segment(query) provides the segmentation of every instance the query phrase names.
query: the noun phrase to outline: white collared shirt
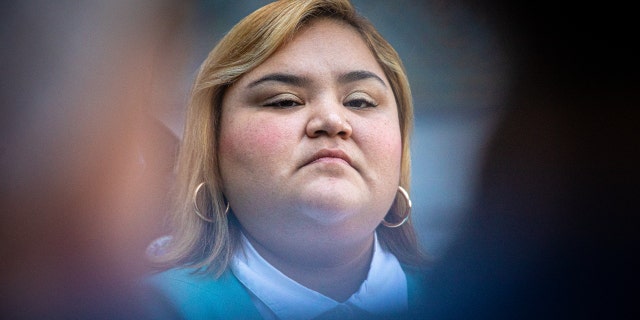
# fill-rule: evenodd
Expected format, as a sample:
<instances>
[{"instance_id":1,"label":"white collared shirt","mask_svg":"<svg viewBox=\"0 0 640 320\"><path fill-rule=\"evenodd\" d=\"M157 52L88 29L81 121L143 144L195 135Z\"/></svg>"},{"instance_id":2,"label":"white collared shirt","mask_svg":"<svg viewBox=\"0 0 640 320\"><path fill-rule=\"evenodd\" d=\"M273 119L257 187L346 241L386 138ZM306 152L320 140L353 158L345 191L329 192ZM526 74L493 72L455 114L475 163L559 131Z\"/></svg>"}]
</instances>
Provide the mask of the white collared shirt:
<instances>
[{"instance_id":1,"label":"white collared shirt","mask_svg":"<svg viewBox=\"0 0 640 320\"><path fill-rule=\"evenodd\" d=\"M238 279L250 292L253 301L263 318L268 319L311 319L315 318L342 319L356 318L360 319L367 314L382 315L402 312L408 309L407 282L406 277L396 257L381 247L375 235L373 256L367 277L358 290L347 301L340 303L324 295L299 284L282 273L262 258L246 238L242 235L242 248L236 252L231 264L231 270Z\"/></svg>"}]
</instances>

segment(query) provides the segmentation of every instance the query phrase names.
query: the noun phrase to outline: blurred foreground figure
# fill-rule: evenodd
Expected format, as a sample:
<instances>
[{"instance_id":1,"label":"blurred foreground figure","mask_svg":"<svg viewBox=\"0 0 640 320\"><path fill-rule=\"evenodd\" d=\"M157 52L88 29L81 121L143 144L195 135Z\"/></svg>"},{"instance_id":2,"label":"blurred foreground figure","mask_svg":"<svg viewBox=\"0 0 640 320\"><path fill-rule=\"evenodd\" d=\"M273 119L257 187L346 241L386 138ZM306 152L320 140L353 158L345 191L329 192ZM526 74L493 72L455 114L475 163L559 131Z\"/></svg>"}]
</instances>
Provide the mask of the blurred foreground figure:
<instances>
[{"instance_id":1,"label":"blurred foreground figure","mask_svg":"<svg viewBox=\"0 0 640 320\"><path fill-rule=\"evenodd\" d=\"M181 57L169 49L182 22L186 6L168 1L154 1L152 5L142 1L88 1L80 3L37 1L23 1L2 6L0 67L2 71L1 99L0 190L0 319L44 318L85 319L144 318L138 308L132 281L146 270L142 262L147 242L162 233L161 218L165 209L166 187L171 184L173 159L177 138L154 115L170 107L168 96L152 91L153 87L173 86L164 76L180 66Z\"/></svg>"},{"instance_id":2,"label":"blurred foreground figure","mask_svg":"<svg viewBox=\"0 0 640 320\"><path fill-rule=\"evenodd\" d=\"M640 173L638 91L633 53L626 46L627 21L616 7L615 13L603 8L579 15L543 6L524 9L512 4L490 7L503 31L508 27L514 60L518 67L507 110L487 150L475 208L468 222L468 229L428 277L425 317L456 319L618 319L631 317L635 298L633 283L637 283L639 237L637 220Z\"/></svg>"}]
</instances>

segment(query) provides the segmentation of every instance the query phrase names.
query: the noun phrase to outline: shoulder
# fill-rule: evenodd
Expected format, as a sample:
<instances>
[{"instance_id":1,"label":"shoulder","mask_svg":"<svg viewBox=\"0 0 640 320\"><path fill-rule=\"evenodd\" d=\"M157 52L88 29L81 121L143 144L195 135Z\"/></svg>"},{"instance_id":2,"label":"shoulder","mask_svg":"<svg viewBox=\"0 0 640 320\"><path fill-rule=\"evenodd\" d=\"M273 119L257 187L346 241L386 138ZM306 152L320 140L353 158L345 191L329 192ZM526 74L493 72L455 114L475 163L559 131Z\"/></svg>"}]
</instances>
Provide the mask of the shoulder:
<instances>
[{"instance_id":1,"label":"shoulder","mask_svg":"<svg viewBox=\"0 0 640 320\"><path fill-rule=\"evenodd\" d=\"M150 306L159 310L163 310L159 318L210 319L227 318L257 318L258 314L247 291L232 273L228 271L217 278L210 274L203 273L196 269L186 268L175 268L147 276L141 282Z\"/></svg>"},{"instance_id":2,"label":"shoulder","mask_svg":"<svg viewBox=\"0 0 640 320\"><path fill-rule=\"evenodd\" d=\"M429 269L425 267L419 268L421 267L414 267L402 264L404 265L401 265L406 277L409 288L416 286L415 290L419 288L416 287L421 287L425 280L427 273Z\"/></svg>"},{"instance_id":3,"label":"shoulder","mask_svg":"<svg viewBox=\"0 0 640 320\"><path fill-rule=\"evenodd\" d=\"M408 299L410 312L417 312L423 309L425 305L427 293L425 284L426 282L426 277L428 270L427 268L419 268L402 265L403 270L405 274L407 281Z\"/></svg>"},{"instance_id":4,"label":"shoulder","mask_svg":"<svg viewBox=\"0 0 640 320\"><path fill-rule=\"evenodd\" d=\"M167 270L162 272L151 274L145 277L142 282L145 288L153 288L167 295L176 299L181 299L184 297L194 298L204 294L215 294L222 290L225 285L230 285L229 280L225 280L221 276L218 280L214 276L198 273L197 269L183 268L176 268Z\"/></svg>"}]
</instances>

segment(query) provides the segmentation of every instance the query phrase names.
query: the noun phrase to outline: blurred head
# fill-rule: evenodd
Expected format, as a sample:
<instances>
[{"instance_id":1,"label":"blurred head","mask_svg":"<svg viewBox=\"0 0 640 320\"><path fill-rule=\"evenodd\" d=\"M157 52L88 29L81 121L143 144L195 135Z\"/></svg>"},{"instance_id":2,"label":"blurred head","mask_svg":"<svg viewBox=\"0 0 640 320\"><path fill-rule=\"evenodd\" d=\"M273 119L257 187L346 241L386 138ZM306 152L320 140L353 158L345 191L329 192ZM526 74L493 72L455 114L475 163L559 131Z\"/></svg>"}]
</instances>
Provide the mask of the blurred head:
<instances>
[{"instance_id":1,"label":"blurred head","mask_svg":"<svg viewBox=\"0 0 640 320\"><path fill-rule=\"evenodd\" d=\"M0 314L2 318L36 319L41 318L111 319L142 318L135 280L149 271L141 257L149 242L164 232L159 223L166 209L166 186L171 185L174 156L179 140L158 118L158 111L171 109L169 94L157 97L154 87L175 87L176 74L183 62L182 56L172 54L171 47L178 47L188 21L190 1L170 1L58 2L43 6L38 0L0 5L0 41L7 46L0 54L0 69L4 70L0 92L0 251Z\"/></svg>"},{"instance_id":2,"label":"blurred head","mask_svg":"<svg viewBox=\"0 0 640 320\"><path fill-rule=\"evenodd\" d=\"M234 103L244 96L241 91L247 86L246 82L275 69L269 67L277 60L282 61L294 56L287 52L302 38L297 36L317 27L341 30L346 37L356 38L372 63L366 66L374 74L379 73L380 91L389 90L382 94L395 109L387 111L390 131L376 133L383 137L397 135L397 156L386 146L359 147L363 154L378 148L391 151L388 162L376 167L386 181L378 181L382 186L373 190L371 199L387 204L377 206L384 211L375 219L396 220L405 213L404 200L394 201L398 184L409 190L410 172L409 136L412 124L412 105L409 85L400 59L395 51L380 35L368 21L358 15L348 1L277 1L263 7L239 22L218 44L203 63L192 90L178 166L177 207L174 218L176 231L170 252L162 258L172 264L203 266L219 274L225 269L234 249L239 229L239 222L233 212L247 211L248 206L231 201L231 211L225 215L226 199L247 199L238 194L244 185L233 174L246 174L236 160L229 155L229 147L243 137L234 137L233 125L247 126L246 130L253 130L256 123L234 113ZM411 264L419 254L411 221L396 229L378 227L379 240L403 262ZM194 214L193 197L196 188L202 181L207 184L198 195L198 208L214 222L206 222ZM313 115L306 115L295 124L308 124ZM342 136L334 141L345 141L344 133L354 128L341 128L336 133L342 132ZM375 86L378 81L371 78L359 81ZM356 103L349 99L339 102L348 107ZM345 121L351 126L361 125L353 118ZM258 183L257 188L268 188L263 180ZM326 137L331 129L319 128ZM371 232L378 225L379 221L371 224ZM282 109L273 108L272 112L287 112ZM298 103L302 101L288 101L279 103ZM248 222L249 216L240 218ZM373 199L381 195L383 200ZM289 147L297 148L293 142ZM238 124L233 121L246 121ZM308 131L300 130L302 135Z\"/></svg>"}]
</instances>

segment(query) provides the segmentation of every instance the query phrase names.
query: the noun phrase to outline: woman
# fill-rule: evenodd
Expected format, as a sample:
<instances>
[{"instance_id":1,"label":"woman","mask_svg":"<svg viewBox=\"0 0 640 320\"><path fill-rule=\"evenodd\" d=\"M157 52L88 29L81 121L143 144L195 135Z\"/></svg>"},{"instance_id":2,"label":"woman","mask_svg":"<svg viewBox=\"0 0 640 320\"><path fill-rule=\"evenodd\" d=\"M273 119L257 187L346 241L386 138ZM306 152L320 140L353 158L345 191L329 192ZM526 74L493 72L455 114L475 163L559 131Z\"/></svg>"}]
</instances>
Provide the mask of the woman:
<instances>
[{"instance_id":1,"label":"woman","mask_svg":"<svg viewBox=\"0 0 640 320\"><path fill-rule=\"evenodd\" d=\"M408 82L398 55L367 21L357 15L348 0L276 1L256 11L237 24L219 43L204 62L193 88L178 166L178 207L175 211L175 233L156 258L167 270L150 277L147 282L181 318L262 318L269 319L354 318L395 315L407 312L418 300L416 274L423 261L409 217L411 204L407 193L410 167L409 141L412 119L412 106Z\"/></svg>"}]
</instances>

